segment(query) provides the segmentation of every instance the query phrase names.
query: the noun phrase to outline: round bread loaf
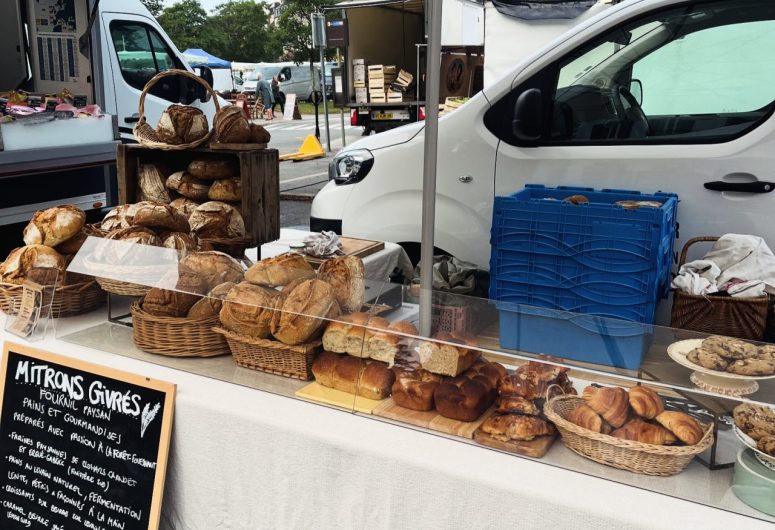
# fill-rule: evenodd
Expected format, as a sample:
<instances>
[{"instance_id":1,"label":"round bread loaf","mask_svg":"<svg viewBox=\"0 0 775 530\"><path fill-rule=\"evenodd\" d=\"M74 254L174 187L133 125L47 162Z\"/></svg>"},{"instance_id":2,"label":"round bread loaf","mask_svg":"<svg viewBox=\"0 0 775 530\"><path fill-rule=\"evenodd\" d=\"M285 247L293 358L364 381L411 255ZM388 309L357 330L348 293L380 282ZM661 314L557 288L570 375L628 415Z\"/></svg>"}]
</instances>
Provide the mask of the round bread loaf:
<instances>
[{"instance_id":1,"label":"round bread loaf","mask_svg":"<svg viewBox=\"0 0 775 530\"><path fill-rule=\"evenodd\" d=\"M162 244L161 240L154 232L147 228L136 226L138 227L121 228L111 231L106 237L106 239L124 241L132 243L155 246L161 246Z\"/></svg>"},{"instance_id":2,"label":"round bread loaf","mask_svg":"<svg viewBox=\"0 0 775 530\"><path fill-rule=\"evenodd\" d=\"M168 144L175 145L186 143L190 143L200 139L207 135L209 129L206 116L200 109L193 107L174 104L168 107L163 113L157 125L156 130L157 136L160 141Z\"/></svg>"},{"instance_id":3,"label":"round bread loaf","mask_svg":"<svg viewBox=\"0 0 775 530\"><path fill-rule=\"evenodd\" d=\"M166 184L167 188L174 190L185 197L196 200L207 200L208 194L210 183L205 181L200 180L192 176L186 172L181 171L172 174L167 179Z\"/></svg>"},{"instance_id":4,"label":"round bread loaf","mask_svg":"<svg viewBox=\"0 0 775 530\"><path fill-rule=\"evenodd\" d=\"M134 216L138 210L144 206L156 204L151 202L143 201L137 203L121 205L112 210L106 215L101 224L101 229L109 232L119 228L130 228L134 223Z\"/></svg>"},{"instance_id":5,"label":"round bread loaf","mask_svg":"<svg viewBox=\"0 0 775 530\"><path fill-rule=\"evenodd\" d=\"M141 304L144 311L154 316L181 317L186 316L191 307L201 298L198 295L185 292L161 289L159 288L152 288L145 296Z\"/></svg>"},{"instance_id":6,"label":"round bread loaf","mask_svg":"<svg viewBox=\"0 0 775 530\"><path fill-rule=\"evenodd\" d=\"M234 178L238 177L239 173L235 163L231 160L225 159L202 159L192 161L186 171L196 178L206 180L216 180Z\"/></svg>"},{"instance_id":7,"label":"round bread loaf","mask_svg":"<svg viewBox=\"0 0 775 530\"><path fill-rule=\"evenodd\" d=\"M53 247L69 239L79 233L84 225L86 217L82 210L73 205L63 205L36 212L23 232L23 238L26 245L40 244Z\"/></svg>"},{"instance_id":8,"label":"round bread loaf","mask_svg":"<svg viewBox=\"0 0 775 530\"><path fill-rule=\"evenodd\" d=\"M49 246L34 244L12 250L8 257L0 266L0 281L5 283L22 284L34 268L55 268L63 271L65 267L65 259L55 250Z\"/></svg>"},{"instance_id":9,"label":"round bread loaf","mask_svg":"<svg viewBox=\"0 0 775 530\"><path fill-rule=\"evenodd\" d=\"M208 192L208 197L212 200L216 201L235 202L241 202L242 196L242 187L240 179L224 179L214 181Z\"/></svg>"},{"instance_id":10,"label":"round bread loaf","mask_svg":"<svg viewBox=\"0 0 775 530\"><path fill-rule=\"evenodd\" d=\"M252 123L250 125L250 142L253 143L264 144L269 143L271 138L271 134L262 126L258 124Z\"/></svg>"},{"instance_id":11,"label":"round bread loaf","mask_svg":"<svg viewBox=\"0 0 775 530\"><path fill-rule=\"evenodd\" d=\"M186 216L173 207L167 204L155 204L151 203L139 207L135 213L133 221L134 225L141 226L162 231L182 232L186 233L190 231L189 223Z\"/></svg>"},{"instance_id":12,"label":"round bread loaf","mask_svg":"<svg viewBox=\"0 0 775 530\"><path fill-rule=\"evenodd\" d=\"M198 206L189 218L191 229L194 232L200 237L205 238L236 238L245 236L246 232L244 222L242 217L236 209L225 203L217 201L209 201Z\"/></svg>"},{"instance_id":13,"label":"round bread loaf","mask_svg":"<svg viewBox=\"0 0 775 530\"><path fill-rule=\"evenodd\" d=\"M295 287L287 296L281 306L281 314L272 332L276 339L288 345L294 345L303 343L311 339L322 327L324 323L323 317L327 317L336 312L334 308L338 308L334 294L334 290L328 283L315 279L304 281Z\"/></svg>"},{"instance_id":14,"label":"round bread loaf","mask_svg":"<svg viewBox=\"0 0 775 530\"><path fill-rule=\"evenodd\" d=\"M281 286L288 285L291 281L299 279L309 279L315 277L315 272L311 265L300 254L283 254L278 256L258 261L247 270L245 274L245 279L251 283L274 286Z\"/></svg>"},{"instance_id":15,"label":"round bread loaf","mask_svg":"<svg viewBox=\"0 0 775 530\"><path fill-rule=\"evenodd\" d=\"M166 248L170 248L178 251L181 257L184 257L190 253L199 250L199 246L197 238L189 233L172 232L170 233L163 234L159 237L162 239L162 246Z\"/></svg>"},{"instance_id":16,"label":"round bread loaf","mask_svg":"<svg viewBox=\"0 0 775 530\"><path fill-rule=\"evenodd\" d=\"M250 123L245 116L243 110L236 106L228 106L220 109L216 114L214 118L214 129L216 141L222 143L249 143L251 135Z\"/></svg>"},{"instance_id":17,"label":"round bread loaf","mask_svg":"<svg viewBox=\"0 0 775 530\"><path fill-rule=\"evenodd\" d=\"M189 274L201 279L204 283L204 290L201 292L207 292L219 285L226 282L232 282L236 283L242 281L244 272L240 263L230 256L224 253L216 251L207 251L203 252L194 252L189 254L179 262L179 275Z\"/></svg>"},{"instance_id":18,"label":"round bread loaf","mask_svg":"<svg viewBox=\"0 0 775 530\"><path fill-rule=\"evenodd\" d=\"M76 254L80 250L87 238L90 234L85 229L81 229L77 234L53 248L63 256Z\"/></svg>"},{"instance_id":19,"label":"round bread loaf","mask_svg":"<svg viewBox=\"0 0 775 530\"><path fill-rule=\"evenodd\" d=\"M197 319L208 318L218 316L222 308L223 301L231 290L236 284L232 282L226 282L214 288L192 306L187 315L188 318Z\"/></svg>"},{"instance_id":20,"label":"round bread loaf","mask_svg":"<svg viewBox=\"0 0 775 530\"><path fill-rule=\"evenodd\" d=\"M200 203L186 197L180 197L170 202L170 205L184 215L188 219L193 211L198 207Z\"/></svg>"},{"instance_id":21,"label":"round bread loaf","mask_svg":"<svg viewBox=\"0 0 775 530\"><path fill-rule=\"evenodd\" d=\"M238 334L256 338L267 338L270 333L270 325L276 305L279 293L273 289L255 285L247 282L241 282L231 289L224 300L219 315L220 322L228 329Z\"/></svg>"},{"instance_id":22,"label":"round bread loaf","mask_svg":"<svg viewBox=\"0 0 775 530\"><path fill-rule=\"evenodd\" d=\"M319 279L330 283L334 289L336 298L343 311L348 312L360 311L365 301L365 274L362 260L354 256L343 256L329 259L322 264L318 271Z\"/></svg>"}]
</instances>

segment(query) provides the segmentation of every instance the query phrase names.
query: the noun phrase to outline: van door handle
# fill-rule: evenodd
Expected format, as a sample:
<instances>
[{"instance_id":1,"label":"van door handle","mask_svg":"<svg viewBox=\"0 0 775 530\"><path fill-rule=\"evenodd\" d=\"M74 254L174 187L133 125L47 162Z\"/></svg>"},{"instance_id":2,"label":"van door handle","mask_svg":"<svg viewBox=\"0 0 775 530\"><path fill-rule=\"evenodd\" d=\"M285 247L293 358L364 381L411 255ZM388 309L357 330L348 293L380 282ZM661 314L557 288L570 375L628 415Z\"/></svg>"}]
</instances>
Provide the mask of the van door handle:
<instances>
[{"instance_id":1,"label":"van door handle","mask_svg":"<svg viewBox=\"0 0 775 530\"><path fill-rule=\"evenodd\" d=\"M458 177L458 180L462 183L469 183L473 181L473 176L469 175L462 175Z\"/></svg>"},{"instance_id":2,"label":"van door handle","mask_svg":"<svg viewBox=\"0 0 775 530\"><path fill-rule=\"evenodd\" d=\"M139 114L134 114L134 115L127 117L124 118L124 122L127 123L135 123L139 122L140 118Z\"/></svg>"},{"instance_id":3,"label":"van door handle","mask_svg":"<svg viewBox=\"0 0 775 530\"><path fill-rule=\"evenodd\" d=\"M733 183L721 181L715 181L713 182L706 182L704 185L705 188L713 191L724 192L728 191L732 192L755 193L769 193L775 190L775 183L763 181L750 182L744 183Z\"/></svg>"}]
</instances>

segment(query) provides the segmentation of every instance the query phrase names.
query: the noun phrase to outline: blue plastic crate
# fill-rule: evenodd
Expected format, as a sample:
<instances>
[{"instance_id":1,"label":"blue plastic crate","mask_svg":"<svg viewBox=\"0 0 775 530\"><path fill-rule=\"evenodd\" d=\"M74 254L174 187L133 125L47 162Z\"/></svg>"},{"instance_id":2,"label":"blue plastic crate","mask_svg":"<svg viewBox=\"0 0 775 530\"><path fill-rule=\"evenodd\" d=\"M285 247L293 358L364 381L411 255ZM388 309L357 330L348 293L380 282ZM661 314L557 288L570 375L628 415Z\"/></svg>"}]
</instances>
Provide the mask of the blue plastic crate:
<instances>
[{"instance_id":1,"label":"blue plastic crate","mask_svg":"<svg viewBox=\"0 0 775 530\"><path fill-rule=\"evenodd\" d=\"M653 337L652 326L617 320L602 318L598 316L561 313L555 311L533 307L496 304L499 311L500 333L500 344L502 348L551 355L566 359L633 370L639 370L644 355L650 347Z\"/></svg>"}]
</instances>

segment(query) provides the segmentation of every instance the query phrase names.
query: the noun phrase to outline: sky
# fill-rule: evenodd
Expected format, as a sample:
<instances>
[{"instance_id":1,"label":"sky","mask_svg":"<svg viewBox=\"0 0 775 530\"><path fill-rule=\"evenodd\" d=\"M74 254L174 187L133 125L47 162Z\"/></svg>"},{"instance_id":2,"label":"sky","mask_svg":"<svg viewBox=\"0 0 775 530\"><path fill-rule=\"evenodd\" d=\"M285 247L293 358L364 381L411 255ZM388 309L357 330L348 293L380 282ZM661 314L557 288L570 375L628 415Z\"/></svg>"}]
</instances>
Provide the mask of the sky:
<instances>
[{"instance_id":1,"label":"sky","mask_svg":"<svg viewBox=\"0 0 775 530\"><path fill-rule=\"evenodd\" d=\"M225 2L225 0L199 0L201 6L209 13L213 11L217 6ZM175 3L175 0L164 0L164 6L170 6Z\"/></svg>"}]
</instances>

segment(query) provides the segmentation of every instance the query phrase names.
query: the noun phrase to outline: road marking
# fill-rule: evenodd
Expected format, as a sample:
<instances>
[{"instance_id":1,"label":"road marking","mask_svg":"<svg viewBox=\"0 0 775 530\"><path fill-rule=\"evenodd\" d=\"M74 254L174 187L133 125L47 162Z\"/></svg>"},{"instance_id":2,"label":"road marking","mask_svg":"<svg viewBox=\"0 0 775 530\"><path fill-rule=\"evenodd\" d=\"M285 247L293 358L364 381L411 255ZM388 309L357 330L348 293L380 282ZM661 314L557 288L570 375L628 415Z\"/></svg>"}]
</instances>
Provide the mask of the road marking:
<instances>
[{"instance_id":1,"label":"road marking","mask_svg":"<svg viewBox=\"0 0 775 530\"><path fill-rule=\"evenodd\" d=\"M280 183L283 184L294 182L307 179L328 175L327 171L323 172L322 172L294 178L286 180L281 180Z\"/></svg>"}]
</instances>

